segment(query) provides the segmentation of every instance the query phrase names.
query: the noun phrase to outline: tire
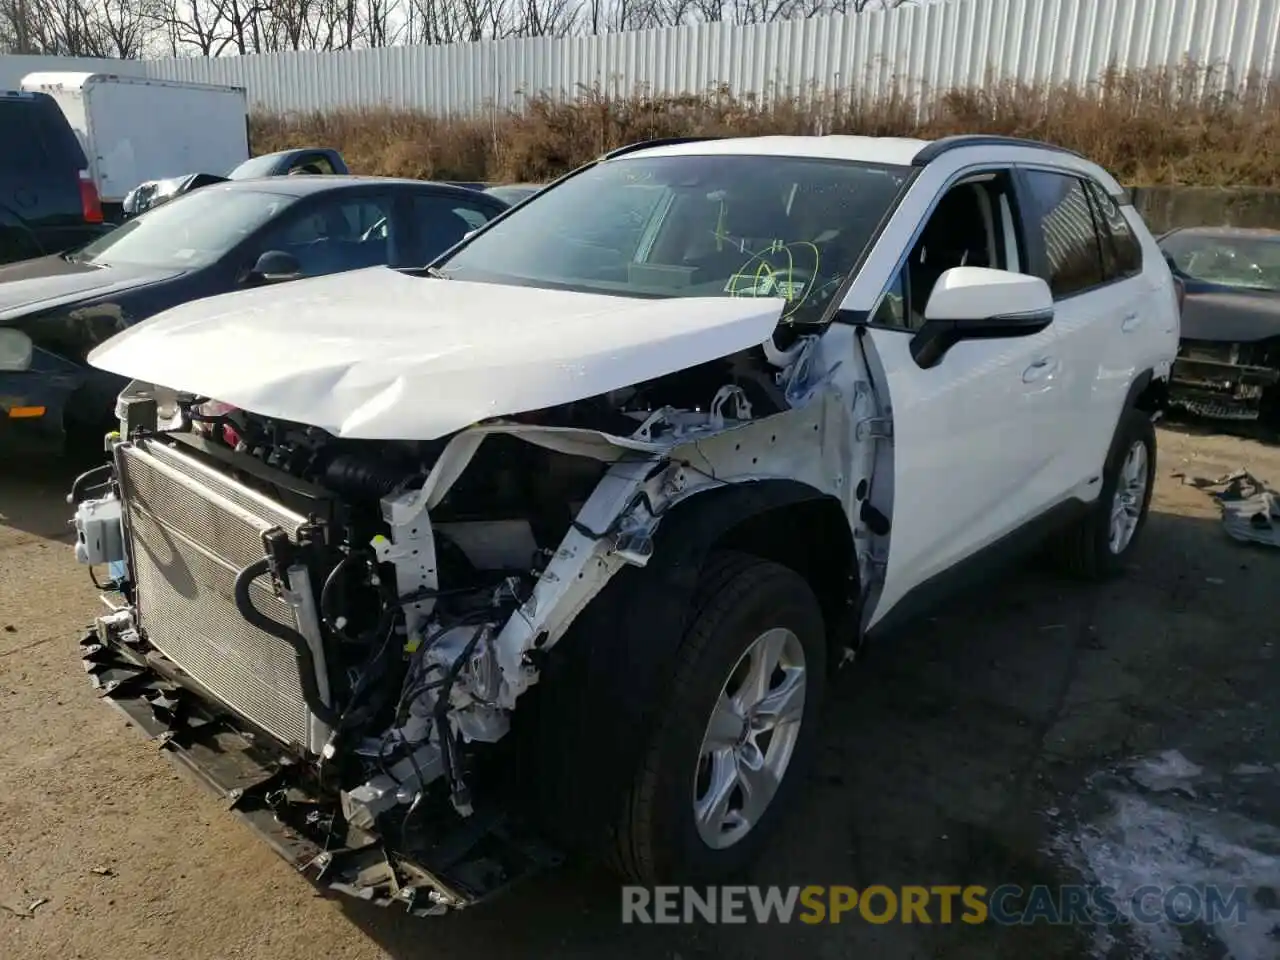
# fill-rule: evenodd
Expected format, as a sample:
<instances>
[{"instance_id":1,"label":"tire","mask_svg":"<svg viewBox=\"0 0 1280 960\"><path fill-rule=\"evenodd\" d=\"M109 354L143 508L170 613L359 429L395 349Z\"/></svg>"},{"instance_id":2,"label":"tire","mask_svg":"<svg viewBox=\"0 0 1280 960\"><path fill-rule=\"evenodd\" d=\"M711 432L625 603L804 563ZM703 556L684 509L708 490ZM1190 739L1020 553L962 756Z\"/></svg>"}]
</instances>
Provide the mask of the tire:
<instances>
[{"instance_id":1,"label":"tire","mask_svg":"<svg viewBox=\"0 0 1280 960\"><path fill-rule=\"evenodd\" d=\"M1114 576L1123 569L1146 523L1155 477L1157 447L1154 426L1149 416L1137 408L1127 408L1121 417L1104 470L1102 486L1098 498L1087 513L1061 533L1053 545L1055 560L1064 572L1079 579L1098 581ZM1132 528L1127 537L1112 541L1112 512L1116 505L1117 492L1126 481L1126 469L1133 476L1142 476L1142 488L1140 493L1129 483ZM1135 474L1131 454L1138 446L1144 451L1145 465Z\"/></svg>"},{"instance_id":2,"label":"tire","mask_svg":"<svg viewBox=\"0 0 1280 960\"><path fill-rule=\"evenodd\" d=\"M714 553L701 573L690 625L677 652L667 705L652 733L613 830L612 865L621 875L637 883L713 883L744 870L758 855L800 789L817 739L827 663L824 623L819 604L808 584L789 568L741 553ZM750 828L743 831L740 817L749 811L741 783L735 800L742 809L733 814L734 794L729 792L729 822L738 817L737 825L727 830L706 829L724 847L714 848L699 829L694 812L695 794L706 789L713 762L700 760L713 711L736 668L768 661L759 654L766 648L783 652L780 664L791 664L774 690L803 688L798 726L786 723L727 748L720 740L718 770L738 769L725 759L731 753L767 765L778 761L793 743L772 799L752 819ZM771 642L753 647L758 638L768 635ZM802 675L794 672L802 660Z\"/></svg>"}]
</instances>

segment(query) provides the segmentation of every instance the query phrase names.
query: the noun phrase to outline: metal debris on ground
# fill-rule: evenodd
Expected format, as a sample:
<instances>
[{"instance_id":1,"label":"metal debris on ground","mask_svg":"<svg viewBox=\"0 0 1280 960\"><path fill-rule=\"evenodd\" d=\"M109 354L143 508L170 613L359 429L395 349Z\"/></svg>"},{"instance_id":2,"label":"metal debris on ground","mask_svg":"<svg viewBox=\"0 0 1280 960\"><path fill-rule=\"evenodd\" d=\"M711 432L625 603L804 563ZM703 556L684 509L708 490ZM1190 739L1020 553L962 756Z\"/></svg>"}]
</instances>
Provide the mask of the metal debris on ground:
<instances>
[{"instance_id":1,"label":"metal debris on ground","mask_svg":"<svg viewBox=\"0 0 1280 960\"><path fill-rule=\"evenodd\" d=\"M1183 484L1207 491L1217 500L1222 512L1222 520L1226 533L1235 540L1280 547L1280 496L1246 470L1239 470L1216 479L1194 476L1176 471L1173 476L1181 479Z\"/></svg>"},{"instance_id":2,"label":"metal debris on ground","mask_svg":"<svg viewBox=\"0 0 1280 960\"><path fill-rule=\"evenodd\" d=\"M24 909L19 908L7 903L0 902L0 908L19 918L26 919L33 918L37 909L42 906L50 902L49 898L42 897L35 900Z\"/></svg>"}]
</instances>

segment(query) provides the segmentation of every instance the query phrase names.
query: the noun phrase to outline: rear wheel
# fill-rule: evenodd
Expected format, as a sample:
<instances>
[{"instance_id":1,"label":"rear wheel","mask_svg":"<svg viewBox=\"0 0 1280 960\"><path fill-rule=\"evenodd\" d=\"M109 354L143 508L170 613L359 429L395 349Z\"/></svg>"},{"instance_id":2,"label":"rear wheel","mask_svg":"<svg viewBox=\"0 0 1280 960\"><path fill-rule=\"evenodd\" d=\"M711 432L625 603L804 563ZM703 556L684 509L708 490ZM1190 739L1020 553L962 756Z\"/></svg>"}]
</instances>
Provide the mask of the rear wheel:
<instances>
[{"instance_id":1,"label":"rear wheel","mask_svg":"<svg viewBox=\"0 0 1280 960\"><path fill-rule=\"evenodd\" d=\"M825 686L825 630L820 607L807 583L792 570L771 562L735 553L716 554L702 575L698 606L676 660L669 704L650 741L615 830L615 865L628 877L642 883L711 882L742 870L757 856L798 791L817 736L818 717Z\"/></svg>"},{"instance_id":2,"label":"rear wheel","mask_svg":"<svg viewBox=\"0 0 1280 960\"><path fill-rule=\"evenodd\" d=\"M1100 495L1088 513L1060 534L1055 546L1056 558L1067 573L1085 579L1103 579L1120 571L1134 547L1147 518L1155 478L1156 440L1154 427L1149 416L1138 409L1130 408L1123 413L1104 471Z\"/></svg>"}]
</instances>

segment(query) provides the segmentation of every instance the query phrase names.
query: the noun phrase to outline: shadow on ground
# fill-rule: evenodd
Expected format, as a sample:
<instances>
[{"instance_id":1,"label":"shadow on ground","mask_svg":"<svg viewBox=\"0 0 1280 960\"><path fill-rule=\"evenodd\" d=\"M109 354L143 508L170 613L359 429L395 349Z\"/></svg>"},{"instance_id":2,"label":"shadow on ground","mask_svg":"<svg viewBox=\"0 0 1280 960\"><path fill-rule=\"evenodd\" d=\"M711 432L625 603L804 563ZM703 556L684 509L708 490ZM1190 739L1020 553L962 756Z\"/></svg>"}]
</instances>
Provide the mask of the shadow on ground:
<instances>
[{"instance_id":1,"label":"shadow on ground","mask_svg":"<svg viewBox=\"0 0 1280 960\"><path fill-rule=\"evenodd\" d=\"M1273 636L1270 599L1279 565L1273 555L1229 541L1215 521L1154 512L1129 576L1101 587L1065 583L1035 568L1016 573L948 607L869 655L836 683L825 719L825 741L808 796L748 882L763 884L929 885L1078 882L1074 871L1044 850L1057 812L1095 771L1129 757L1180 745L1195 753L1256 758L1258 743L1239 749L1244 729L1266 725L1280 705L1280 673L1258 625ZM836 926L622 926L618 883L610 874L580 865L529 883L490 904L444 919L416 920L357 905L345 907L353 921L397 960L418 957L634 956L767 958L795 955L824 956L1062 958L1088 956L1089 931L1068 928L941 925L870 924L855 916ZM1210 941L1196 958L1222 955Z\"/></svg>"},{"instance_id":2,"label":"shadow on ground","mask_svg":"<svg viewBox=\"0 0 1280 960\"><path fill-rule=\"evenodd\" d=\"M36 537L70 540L72 536L68 523L73 512L64 499L78 475L101 462L102 458L80 456L76 458L44 458L4 464L0 470L0 525Z\"/></svg>"}]
</instances>

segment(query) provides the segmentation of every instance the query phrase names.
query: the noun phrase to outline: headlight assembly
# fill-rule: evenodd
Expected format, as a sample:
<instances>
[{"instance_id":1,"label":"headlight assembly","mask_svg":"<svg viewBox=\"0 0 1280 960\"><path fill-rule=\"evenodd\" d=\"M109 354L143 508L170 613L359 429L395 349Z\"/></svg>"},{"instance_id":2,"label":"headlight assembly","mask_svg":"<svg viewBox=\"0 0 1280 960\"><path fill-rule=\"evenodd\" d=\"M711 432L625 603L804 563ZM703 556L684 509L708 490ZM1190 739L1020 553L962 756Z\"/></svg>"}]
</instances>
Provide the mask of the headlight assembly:
<instances>
[{"instance_id":1,"label":"headlight assembly","mask_svg":"<svg viewBox=\"0 0 1280 960\"><path fill-rule=\"evenodd\" d=\"M0 328L0 372L24 371L30 368L32 356L32 341L28 335L18 330Z\"/></svg>"}]
</instances>

